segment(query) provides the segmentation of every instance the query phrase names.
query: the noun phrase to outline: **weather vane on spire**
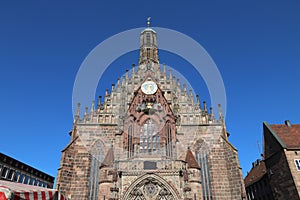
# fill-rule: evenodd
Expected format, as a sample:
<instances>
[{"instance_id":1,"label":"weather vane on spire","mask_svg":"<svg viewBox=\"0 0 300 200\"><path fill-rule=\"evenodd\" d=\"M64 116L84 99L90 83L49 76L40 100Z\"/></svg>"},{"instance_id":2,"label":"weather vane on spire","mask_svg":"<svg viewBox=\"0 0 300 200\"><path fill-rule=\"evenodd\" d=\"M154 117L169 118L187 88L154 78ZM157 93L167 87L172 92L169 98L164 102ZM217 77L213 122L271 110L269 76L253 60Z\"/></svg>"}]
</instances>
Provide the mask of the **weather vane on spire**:
<instances>
[{"instance_id":1,"label":"weather vane on spire","mask_svg":"<svg viewBox=\"0 0 300 200\"><path fill-rule=\"evenodd\" d=\"M148 17L147 20L147 26L150 27L150 23L151 17Z\"/></svg>"}]
</instances>

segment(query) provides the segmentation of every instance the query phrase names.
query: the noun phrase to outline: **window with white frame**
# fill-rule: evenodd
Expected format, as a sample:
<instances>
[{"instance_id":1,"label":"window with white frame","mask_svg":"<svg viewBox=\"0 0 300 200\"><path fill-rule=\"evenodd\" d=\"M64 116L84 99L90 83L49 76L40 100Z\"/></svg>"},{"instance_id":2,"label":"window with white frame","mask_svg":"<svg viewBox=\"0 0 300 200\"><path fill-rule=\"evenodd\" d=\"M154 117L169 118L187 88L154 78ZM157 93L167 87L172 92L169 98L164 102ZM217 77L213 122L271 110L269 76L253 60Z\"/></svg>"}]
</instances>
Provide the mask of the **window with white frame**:
<instances>
[{"instance_id":1,"label":"window with white frame","mask_svg":"<svg viewBox=\"0 0 300 200\"><path fill-rule=\"evenodd\" d=\"M300 171L300 159L294 159L294 162L298 171Z\"/></svg>"}]
</instances>

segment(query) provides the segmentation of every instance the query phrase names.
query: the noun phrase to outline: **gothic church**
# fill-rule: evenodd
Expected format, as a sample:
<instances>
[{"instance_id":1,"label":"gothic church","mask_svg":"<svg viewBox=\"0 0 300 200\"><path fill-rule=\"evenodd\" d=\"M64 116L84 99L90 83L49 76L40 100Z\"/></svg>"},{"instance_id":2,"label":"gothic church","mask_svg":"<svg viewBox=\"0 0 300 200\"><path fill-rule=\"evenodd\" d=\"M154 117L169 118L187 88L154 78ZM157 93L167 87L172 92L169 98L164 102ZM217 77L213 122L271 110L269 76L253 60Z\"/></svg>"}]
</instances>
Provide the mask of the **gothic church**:
<instances>
[{"instance_id":1,"label":"gothic church","mask_svg":"<svg viewBox=\"0 0 300 200\"><path fill-rule=\"evenodd\" d=\"M112 85L110 92L106 90L104 100L99 98L97 105L92 104L91 108L86 110L83 117L79 117L80 103L74 121L69 143L62 151L62 155L56 183L56 187L70 199L77 200L200 200L224 199L231 200L243 199L244 189L241 169L239 163L237 149L229 142L221 107L219 107L219 114L216 118L211 108L207 109L206 102L200 103L199 96L194 96L192 91L187 91L185 84L181 85L179 80L170 72L166 74L166 68L159 65L157 33L149 26L140 33L140 55L137 67L133 65L131 73L127 71L125 76L118 80L116 85Z\"/></svg>"}]
</instances>

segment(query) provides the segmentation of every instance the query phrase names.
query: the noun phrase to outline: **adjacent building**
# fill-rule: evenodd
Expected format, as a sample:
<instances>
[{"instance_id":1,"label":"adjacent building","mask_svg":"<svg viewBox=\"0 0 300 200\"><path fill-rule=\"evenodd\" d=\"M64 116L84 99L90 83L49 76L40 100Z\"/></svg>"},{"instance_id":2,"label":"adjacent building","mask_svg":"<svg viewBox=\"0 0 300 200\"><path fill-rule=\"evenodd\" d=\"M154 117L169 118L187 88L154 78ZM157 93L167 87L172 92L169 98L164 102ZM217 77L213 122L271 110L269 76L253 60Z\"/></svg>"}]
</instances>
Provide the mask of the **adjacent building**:
<instances>
[{"instance_id":1,"label":"adjacent building","mask_svg":"<svg viewBox=\"0 0 300 200\"><path fill-rule=\"evenodd\" d=\"M269 176L267 172L266 166L264 161L258 159L258 160L252 163L252 168L245 178L245 185L246 189L247 197L248 200L259 200L257 199L266 200L274 200L273 194L272 191L269 180Z\"/></svg>"},{"instance_id":2,"label":"adjacent building","mask_svg":"<svg viewBox=\"0 0 300 200\"><path fill-rule=\"evenodd\" d=\"M273 192L274 198L279 200L294 199L300 199L300 124L291 124L289 120L285 120L285 124L271 124L271 125L266 122L263 123L264 145L264 159L267 171L268 171L269 175L270 184Z\"/></svg>"},{"instance_id":3,"label":"adjacent building","mask_svg":"<svg viewBox=\"0 0 300 200\"><path fill-rule=\"evenodd\" d=\"M54 177L47 174L28 165L13 158L2 153L0 153L0 180L4 180L21 183L31 185L43 187L48 188L53 188L54 182Z\"/></svg>"},{"instance_id":4,"label":"adjacent building","mask_svg":"<svg viewBox=\"0 0 300 200\"><path fill-rule=\"evenodd\" d=\"M263 156L264 160L255 162L252 168L245 179L245 183L248 199L266 199L287 200L285 199L296 200L300 199L300 128L300 124L293 124L287 119L284 124L269 124L266 122L263 123L264 149ZM272 195L269 193L272 192Z\"/></svg>"},{"instance_id":5,"label":"adjacent building","mask_svg":"<svg viewBox=\"0 0 300 200\"><path fill-rule=\"evenodd\" d=\"M208 200L215 199L239 200L245 198L244 185L236 148L229 142L224 119L220 106L217 118L211 108L207 108L206 102L201 103L199 98L173 75L171 70L167 72L166 67L160 65L158 51L157 34L152 28L148 27L140 33L140 54L138 66L133 65L131 71L126 71L125 75L117 80L117 85L113 84L110 91L106 90L104 100L100 97L97 103L92 102L90 108L86 108L84 114L80 115L80 103L77 111L70 136L70 142L63 150L57 178L57 188L70 199L79 200L85 199L94 200L144 200L148 199L167 200L196 200L203 199Z\"/></svg>"}]
</instances>

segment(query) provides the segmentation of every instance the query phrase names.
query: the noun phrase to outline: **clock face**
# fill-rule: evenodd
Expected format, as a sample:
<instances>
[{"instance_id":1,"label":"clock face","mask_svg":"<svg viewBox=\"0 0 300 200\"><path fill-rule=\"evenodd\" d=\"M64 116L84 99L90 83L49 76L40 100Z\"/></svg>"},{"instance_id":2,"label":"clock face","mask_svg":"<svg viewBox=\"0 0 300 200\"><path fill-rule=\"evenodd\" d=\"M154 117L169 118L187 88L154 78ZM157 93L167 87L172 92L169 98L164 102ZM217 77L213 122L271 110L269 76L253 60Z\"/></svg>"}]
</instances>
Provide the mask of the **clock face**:
<instances>
[{"instance_id":1,"label":"clock face","mask_svg":"<svg viewBox=\"0 0 300 200\"><path fill-rule=\"evenodd\" d=\"M143 83L141 87L142 92L146 94L153 94L157 91L157 87L156 83L155 83L152 81L147 81Z\"/></svg>"}]
</instances>

